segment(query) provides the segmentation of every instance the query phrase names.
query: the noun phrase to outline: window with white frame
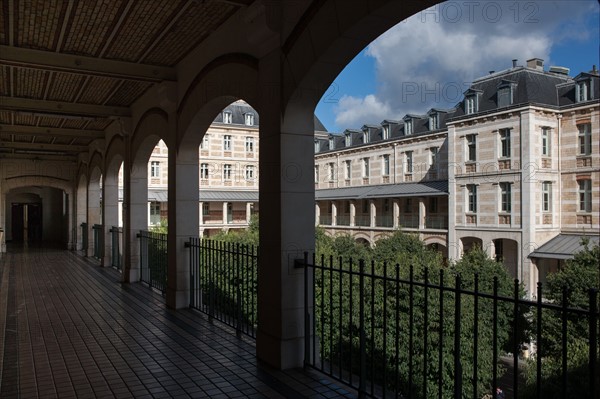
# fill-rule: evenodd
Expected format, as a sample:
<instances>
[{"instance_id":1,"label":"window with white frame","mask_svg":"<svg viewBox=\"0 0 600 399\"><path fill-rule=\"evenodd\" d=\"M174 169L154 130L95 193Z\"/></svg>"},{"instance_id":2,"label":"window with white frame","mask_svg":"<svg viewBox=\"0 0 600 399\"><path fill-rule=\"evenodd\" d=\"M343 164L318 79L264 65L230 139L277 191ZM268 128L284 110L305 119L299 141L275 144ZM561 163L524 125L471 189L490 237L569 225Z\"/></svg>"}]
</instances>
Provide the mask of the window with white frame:
<instances>
[{"instance_id":1,"label":"window with white frame","mask_svg":"<svg viewBox=\"0 0 600 399\"><path fill-rule=\"evenodd\" d=\"M318 153L320 150L320 142L319 140L315 140L314 143L314 149L315 153Z\"/></svg>"},{"instance_id":2,"label":"window with white frame","mask_svg":"<svg viewBox=\"0 0 600 399\"><path fill-rule=\"evenodd\" d=\"M387 155L383 155L382 160L382 172L383 176L389 176L390 174L390 156L386 154Z\"/></svg>"},{"instance_id":3,"label":"window with white frame","mask_svg":"<svg viewBox=\"0 0 600 399\"><path fill-rule=\"evenodd\" d=\"M222 115L223 117L223 123L227 124L231 124L232 122L232 112L230 111L224 111Z\"/></svg>"},{"instance_id":4,"label":"window with white frame","mask_svg":"<svg viewBox=\"0 0 600 399\"><path fill-rule=\"evenodd\" d=\"M512 204L512 198L511 191L512 187L510 182L503 182L499 184L500 188L500 211L508 213L511 212Z\"/></svg>"},{"instance_id":5,"label":"window with white frame","mask_svg":"<svg viewBox=\"0 0 600 399\"><path fill-rule=\"evenodd\" d=\"M543 182L542 183L542 211L545 212L551 212L552 210L552 183L547 181Z\"/></svg>"},{"instance_id":6,"label":"window with white frame","mask_svg":"<svg viewBox=\"0 0 600 399\"><path fill-rule=\"evenodd\" d=\"M470 213L477 213L477 186L474 184L469 184L471 185L467 185L467 211Z\"/></svg>"},{"instance_id":7,"label":"window with white frame","mask_svg":"<svg viewBox=\"0 0 600 399\"><path fill-rule=\"evenodd\" d=\"M431 113L429 117L429 129L431 130L435 130L439 129L439 114L437 113Z\"/></svg>"},{"instance_id":8,"label":"window with white frame","mask_svg":"<svg viewBox=\"0 0 600 399\"><path fill-rule=\"evenodd\" d=\"M390 125L382 125L382 139L385 140L389 139L390 137Z\"/></svg>"},{"instance_id":9,"label":"window with white frame","mask_svg":"<svg viewBox=\"0 0 600 399\"><path fill-rule=\"evenodd\" d=\"M543 127L542 130L541 136L542 144L541 142L542 150L542 156L546 156L547 157L551 156L551 132L550 128L546 127Z\"/></svg>"},{"instance_id":10,"label":"window with white frame","mask_svg":"<svg viewBox=\"0 0 600 399\"><path fill-rule=\"evenodd\" d=\"M510 86L505 86L500 88L499 88L497 92L497 104L499 108L504 107L511 105L512 105L513 102L512 89Z\"/></svg>"},{"instance_id":11,"label":"window with white frame","mask_svg":"<svg viewBox=\"0 0 600 399\"><path fill-rule=\"evenodd\" d=\"M588 100L589 94L588 96L589 90L589 85L587 80L583 80L585 81L580 81L576 83L576 102L583 102Z\"/></svg>"},{"instance_id":12,"label":"window with white frame","mask_svg":"<svg viewBox=\"0 0 600 399\"><path fill-rule=\"evenodd\" d=\"M253 126L254 124L255 117L253 113L246 113L244 114L245 124L247 126Z\"/></svg>"},{"instance_id":13,"label":"window with white frame","mask_svg":"<svg viewBox=\"0 0 600 399\"><path fill-rule=\"evenodd\" d=\"M363 139L363 143L365 143L365 144L370 142L370 131L369 129L365 129L362 134Z\"/></svg>"},{"instance_id":14,"label":"window with white frame","mask_svg":"<svg viewBox=\"0 0 600 399\"><path fill-rule=\"evenodd\" d=\"M465 103L465 114L469 115L474 113L477 112L477 99L476 95L470 95L472 96L467 96L464 101Z\"/></svg>"},{"instance_id":15,"label":"window with white frame","mask_svg":"<svg viewBox=\"0 0 600 399\"><path fill-rule=\"evenodd\" d=\"M477 158L476 153L476 137L478 137L474 134L470 134L466 136L467 144L467 161L471 161L472 162L476 161Z\"/></svg>"},{"instance_id":16,"label":"window with white frame","mask_svg":"<svg viewBox=\"0 0 600 399\"><path fill-rule=\"evenodd\" d=\"M252 165L247 165L245 169L245 179L250 181L255 179L255 167Z\"/></svg>"},{"instance_id":17,"label":"window with white frame","mask_svg":"<svg viewBox=\"0 0 600 399\"><path fill-rule=\"evenodd\" d=\"M161 177L160 176L160 162L158 161L151 161L150 176L150 177L155 178Z\"/></svg>"},{"instance_id":18,"label":"window with white frame","mask_svg":"<svg viewBox=\"0 0 600 399\"><path fill-rule=\"evenodd\" d=\"M406 119L404 122L404 134L407 135L411 135L413 132L413 123L412 119Z\"/></svg>"},{"instance_id":19,"label":"window with white frame","mask_svg":"<svg viewBox=\"0 0 600 399\"><path fill-rule=\"evenodd\" d=\"M223 167L223 179L228 181L232 179L232 165L230 164L224 164Z\"/></svg>"},{"instance_id":20,"label":"window with white frame","mask_svg":"<svg viewBox=\"0 0 600 399\"><path fill-rule=\"evenodd\" d=\"M336 149L333 147L335 147L334 143L334 139L333 137L329 137L329 150L331 150Z\"/></svg>"},{"instance_id":21,"label":"window with white frame","mask_svg":"<svg viewBox=\"0 0 600 399\"><path fill-rule=\"evenodd\" d=\"M254 137L246 137L245 142L245 148L247 153L253 153L254 151Z\"/></svg>"},{"instance_id":22,"label":"window with white frame","mask_svg":"<svg viewBox=\"0 0 600 399\"><path fill-rule=\"evenodd\" d=\"M432 169L436 169L438 166L438 160L439 152L438 154L439 149L437 147L433 147L431 148L430 149L430 166Z\"/></svg>"},{"instance_id":23,"label":"window with white frame","mask_svg":"<svg viewBox=\"0 0 600 399\"><path fill-rule=\"evenodd\" d=\"M344 175L345 179L347 180L351 179L351 160L348 160L344 162L345 166L345 170Z\"/></svg>"},{"instance_id":24,"label":"window with white frame","mask_svg":"<svg viewBox=\"0 0 600 399\"><path fill-rule=\"evenodd\" d=\"M363 158L362 163L362 177L364 178L368 178L369 176L369 158Z\"/></svg>"},{"instance_id":25,"label":"window with white frame","mask_svg":"<svg viewBox=\"0 0 600 399\"><path fill-rule=\"evenodd\" d=\"M329 182L330 182L334 181L335 175L334 177L335 172L334 163L328 163L327 172L327 178Z\"/></svg>"},{"instance_id":26,"label":"window with white frame","mask_svg":"<svg viewBox=\"0 0 600 399\"><path fill-rule=\"evenodd\" d=\"M348 132L345 136L345 146L347 147L351 146L351 136Z\"/></svg>"},{"instance_id":27,"label":"window with white frame","mask_svg":"<svg viewBox=\"0 0 600 399\"><path fill-rule=\"evenodd\" d=\"M230 135L224 135L223 142L223 150L226 151L231 151L232 143L232 136Z\"/></svg>"},{"instance_id":28,"label":"window with white frame","mask_svg":"<svg viewBox=\"0 0 600 399\"><path fill-rule=\"evenodd\" d=\"M578 132L579 146L579 155L591 155L591 126L590 122L585 124L581 124L577 125L579 133Z\"/></svg>"},{"instance_id":29,"label":"window with white frame","mask_svg":"<svg viewBox=\"0 0 600 399\"><path fill-rule=\"evenodd\" d=\"M510 158L511 156L511 134L510 129L501 129L500 132L500 156L503 158Z\"/></svg>"},{"instance_id":30,"label":"window with white frame","mask_svg":"<svg viewBox=\"0 0 600 399\"><path fill-rule=\"evenodd\" d=\"M208 163L201 163L200 168L200 178L204 180L207 180L209 177L209 168Z\"/></svg>"},{"instance_id":31,"label":"window with white frame","mask_svg":"<svg viewBox=\"0 0 600 399\"><path fill-rule=\"evenodd\" d=\"M203 138L201 142L200 147L202 149L209 149L209 135L210 134L206 133Z\"/></svg>"},{"instance_id":32,"label":"window with white frame","mask_svg":"<svg viewBox=\"0 0 600 399\"><path fill-rule=\"evenodd\" d=\"M150 225L156 225L160 224L160 203L158 202L150 202Z\"/></svg>"},{"instance_id":33,"label":"window with white frame","mask_svg":"<svg viewBox=\"0 0 600 399\"><path fill-rule=\"evenodd\" d=\"M584 180L578 180L579 188L578 192L579 196L579 212L592 212L592 179L586 179Z\"/></svg>"},{"instance_id":34,"label":"window with white frame","mask_svg":"<svg viewBox=\"0 0 600 399\"><path fill-rule=\"evenodd\" d=\"M409 151L405 152L405 173L412 173L413 171L413 151Z\"/></svg>"},{"instance_id":35,"label":"window with white frame","mask_svg":"<svg viewBox=\"0 0 600 399\"><path fill-rule=\"evenodd\" d=\"M210 213L210 203L206 202L203 202L202 207L203 215L209 215Z\"/></svg>"},{"instance_id":36,"label":"window with white frame","mask_svg":"<svg viewBox=\"0 0 600 399\"><path fill-rule=\"evenodd\" d=\"M314 168L314 177L315 183L318 183L319 181L319 168L317 164Z\"/></svg>"}]
</instances>

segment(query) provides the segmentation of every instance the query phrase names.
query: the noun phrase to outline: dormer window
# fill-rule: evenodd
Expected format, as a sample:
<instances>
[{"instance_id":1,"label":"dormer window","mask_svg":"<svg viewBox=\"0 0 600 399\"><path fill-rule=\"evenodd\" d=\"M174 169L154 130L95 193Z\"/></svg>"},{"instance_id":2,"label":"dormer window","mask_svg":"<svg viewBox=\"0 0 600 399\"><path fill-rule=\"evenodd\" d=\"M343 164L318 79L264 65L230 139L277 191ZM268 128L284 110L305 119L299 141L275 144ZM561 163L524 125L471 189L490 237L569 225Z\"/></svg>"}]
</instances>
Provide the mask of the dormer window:
<instances>
[{"instance_id":1,"label":"dormer window","mask_svg":"<svg viewBox=\"0 0 600 399\"><path fill-rule=\"evenodd\" d=\"M465 98L465 112L467 115L476 113L477 111L477 97L476 95L472 95Z\"/></svg>"},{"instance_id":2,"label":"dormer window","mask_svg":"<svg viewBox=\"0 0 600 399\"><path fill-rule=\"evenodd\" d=\"M246 113L245 116L245 125L248 126L253 126L254 124L254 114L252 113Z\"/></svg>"},{"instance_id":3,"label":"dormer window","mask_svg":"<svg viewBox=\"0 0 600 399\"><path fill-rule=\"evenodd\" d=\"M370 142L370 133L369 129L364 129L362 135L363 143L365 143L365 144Z\"/></svg>"},{"instance_id":4,"label":"dormer window","mask_svg":"<svg viewBox=\"0 0 600 399\"><path fill-rule=\"evenodd\" d=\"M497 87L497 107L500 108L509 106L513 104L514 91L516 83L507 80L503 80Z\"/></svg>"},{"instance_id":5,"label":"dormer window","mask_svg":"<svg viewBox=\"0 0 600 399\"><path fill-rule=\"evenodd\" d=\"M439 114L437 113L431 113L429 117L429 130L435 130L439 129Z\"/></svg>"},{"instance_id":6,"label":"dormer window","mask_svg":"<svg viewBox=\"0 0 600 399\"><path fill-rule=\"evenodd\" d=\"M335 138L331 137L329 139L329 150L333 150L334 148L334 139Z\"/></svg>"},{"instance_id":7,"label":"dormer window","mask_svg":"<svg viewBox=\"0 0 600 399\"><path fill-rule=\"evenodd\" d=\"M351 146L351 136L348 132L345 136L345 146L347 147Z\"/></svg>"},{"instance_id":8,"label":"dormer window","mask_svg":"<svg viewBox=\"0 0 600 399\"><path fill-rule=\"evenodd\" d=\"M320 150L320 142L319 140L315 140L314 142L315 148L315 153L319 152Z\"/></svg>"},{"instance_id":9,"label":"dormer window","mask_svg":"<svg viewBox=\"0 0 600 399\"><path fill-rule=\"evenodd\" d=\"M411 119L406 119L404 122L404 126L405 130L404 131L405 135L409 135L413 134L413 120Z\"/></svg>"},{"instance_id":10,"label":"dormer window","mask_svg":"<svg viewBox=\"0 0 600 399\"><path fill-rule=\"evenodd\" d=\"M383 125L382 128L382 139L385 140L389 139L390 135L390 125Z\"/></svg>"},{"instance_id":11,"label":"dormer window","mask_svg":"<svg viewBox=\"0 0 600 399\"><path fill-rule=\"evenodd\" d=\"M227 124L231 124L232 122L232 115L231 111L224 111L223 114L223 123Z\"/></svg>"},{"instance_id":12,"label":"dormer window","mask_svg":"<svg viewBox=\"0 0 600 399\"><path fill-rule=\"evenodd\" d=\"M576 102L581 102L588 101L589 99L589 81L587 80L583 80L585 81L580 81L576 83Z\"/></svg>"}]
</instances>

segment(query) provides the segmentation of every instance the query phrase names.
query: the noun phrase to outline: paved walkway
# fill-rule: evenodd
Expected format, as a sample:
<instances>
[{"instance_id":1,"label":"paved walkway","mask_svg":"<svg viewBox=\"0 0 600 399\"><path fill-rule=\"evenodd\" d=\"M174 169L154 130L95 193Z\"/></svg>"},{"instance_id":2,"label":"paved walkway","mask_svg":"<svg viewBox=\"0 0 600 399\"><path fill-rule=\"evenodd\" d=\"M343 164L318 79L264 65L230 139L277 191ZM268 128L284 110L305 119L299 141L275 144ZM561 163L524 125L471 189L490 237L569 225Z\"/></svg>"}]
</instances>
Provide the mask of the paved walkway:
<instances>
[{"instance_id":1,"label":"paved walkway","mask_svg":"<svg viewBox=\"0 0 600 399\"><path fill-rule=\"evenodd\" d=\"M173 311L166 308L162 297L141 284L121 285L117 270L100 268L92 261L66 251L31 249L0 254L0 398L58 397L63 398L125 398L206 397L217 398L250 397L296 398L303 397L351 397L355 396L317 374L299 369L283 372L273 370L256 362L254 342L249 339L237 339L233 331L217 323L210 324L204 316L189 310Z\"/></svg>"}]
</instances>

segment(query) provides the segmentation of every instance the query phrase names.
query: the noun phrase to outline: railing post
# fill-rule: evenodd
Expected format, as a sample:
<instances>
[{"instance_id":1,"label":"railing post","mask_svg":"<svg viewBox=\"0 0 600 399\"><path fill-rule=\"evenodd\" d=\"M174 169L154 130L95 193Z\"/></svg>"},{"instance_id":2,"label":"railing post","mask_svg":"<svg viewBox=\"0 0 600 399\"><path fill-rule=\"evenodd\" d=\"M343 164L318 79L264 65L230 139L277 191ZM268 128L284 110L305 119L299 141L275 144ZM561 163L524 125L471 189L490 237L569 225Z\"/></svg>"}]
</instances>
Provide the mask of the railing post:
<instances>
[{"instance_id":1,"label":"railing post","mask_svg":"<svg viewBox=\"0 0 600 399\"><path fill-rule=\"evenodd\" d=\"M589 329L590 343L589 347L590 363L590 397L594 398L597 397L597 390L596 381L598 377L597 367L598 345L598 337L597 333L598 317L597 299L598 291L597 289L591 289L589 293L589 307L590 311L589 324Z\"/></svg>"},{"instance_id":2,"label":"railing post","mask_svg":"<svg viewBox=\"0 0 600 399\"><path fill-rule=\"evenodd\" d=\"M567 329L568 325L567 310L567 297L568 291L565 285L562 292L562 310L561 315L562 323L562 362L561 360L562 368L561 398L567 398L568 369L568 365L567 358L568 360L567 347Z\"/></svg>"},{"instance_id":3,"label":"railing post","mask_svg":"<svg viewBox=\"0 0 600 399\"><path fill-rule=\"evenodd\" d=\"M365 326L364 281L364 260L360 259L359 264L359 327L360 329L359 334L360 364L359 387L359 397L362 398L366 397L366 345Z\"/></svg>"},{"instance_id":4,"label":"railing post","mask_svg":"<svg viewBox=\"0 0 600 399\"><path fill-rule=\"evenodd\" d=\"M240 277L240 264L239 257L241 256L240 249L240 244L236 242L236 252L234 256L235 274L235 280L237 300L236 301L237 312L236 335L241 338L242 326L242 307Z\"/></svg>"},{"instance_id":5,"label":"railing post","mask_svg":"<svg viewBox=\"0 0 600 399\"><path fill-rule=\"evenodd\" d=\"M308 296L308 252L304 252L304 325L304 332L305 336L304 343L304 368L306 369L310 364L310 318Z\"/></svg>"},{"instance_id":6,"label":"railing post","mask_svg":"<svg viewBox=\"0 0 600 399\"><path fill-rule=\"evenodd\" d=\"M191 237L188 239L190 240L185 243L185 247L188 247L190 251L189 256L190 263L189 267L190 271L190 287L189 304L189 308L193 308L193 300L195 288L194 269L194 253L193 238Z\"/></svg>"},{"instance_id":7,"label":"railing post","mask_svg":"<svg viewBox=\"0 0 600 399\"><path fill-rule=\"evenodd\" d=\"M455 318L454 355L454 368L455 372L454 397L458 398L462 397L462 376L461 353L461 348L460 344L461 336L461 278L457 274L455 285Z\"/></svg>"}]
</instances>

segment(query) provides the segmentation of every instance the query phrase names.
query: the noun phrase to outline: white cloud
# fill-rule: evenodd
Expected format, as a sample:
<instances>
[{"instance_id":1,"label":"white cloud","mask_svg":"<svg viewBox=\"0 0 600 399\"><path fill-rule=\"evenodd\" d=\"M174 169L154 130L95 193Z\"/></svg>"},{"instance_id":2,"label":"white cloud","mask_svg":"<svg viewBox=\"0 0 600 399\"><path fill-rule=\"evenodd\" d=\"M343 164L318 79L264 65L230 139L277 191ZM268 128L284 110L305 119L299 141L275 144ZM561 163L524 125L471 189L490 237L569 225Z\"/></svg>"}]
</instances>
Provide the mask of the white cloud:
<instances>
[{"instance_id":1,"label":"white cloud","mask_svg":"<svg viewBox=\"0 0 600 399\"><path fill-rule=\"evenodd\" d=\"M463 8L459 22L455 22L457 14L451 14L452 7L464 7L467 2L444 3L431 13L418 14L392 28L369 45L365 54L375 59L378 87L376 91L361 98L344 96L335 108L336 124L342 128L350 127L355 128L367 123L377 123L386 118L398 119L407 113L426 113L430 107L451 107L462 99L462 94L473 80L486 74L490 71L509 68L516 57L521 65L529 58L538 57L550 62L550 55L557 36L564 36L565 15L570 26L595 7L589 1L571 2L554 2L521 3L507 2L481 2L470 14ZM520 4L521 9L515 10L515 4ZM444 4L448 7L444 12Z\"/></svg>"}]
</instances>

